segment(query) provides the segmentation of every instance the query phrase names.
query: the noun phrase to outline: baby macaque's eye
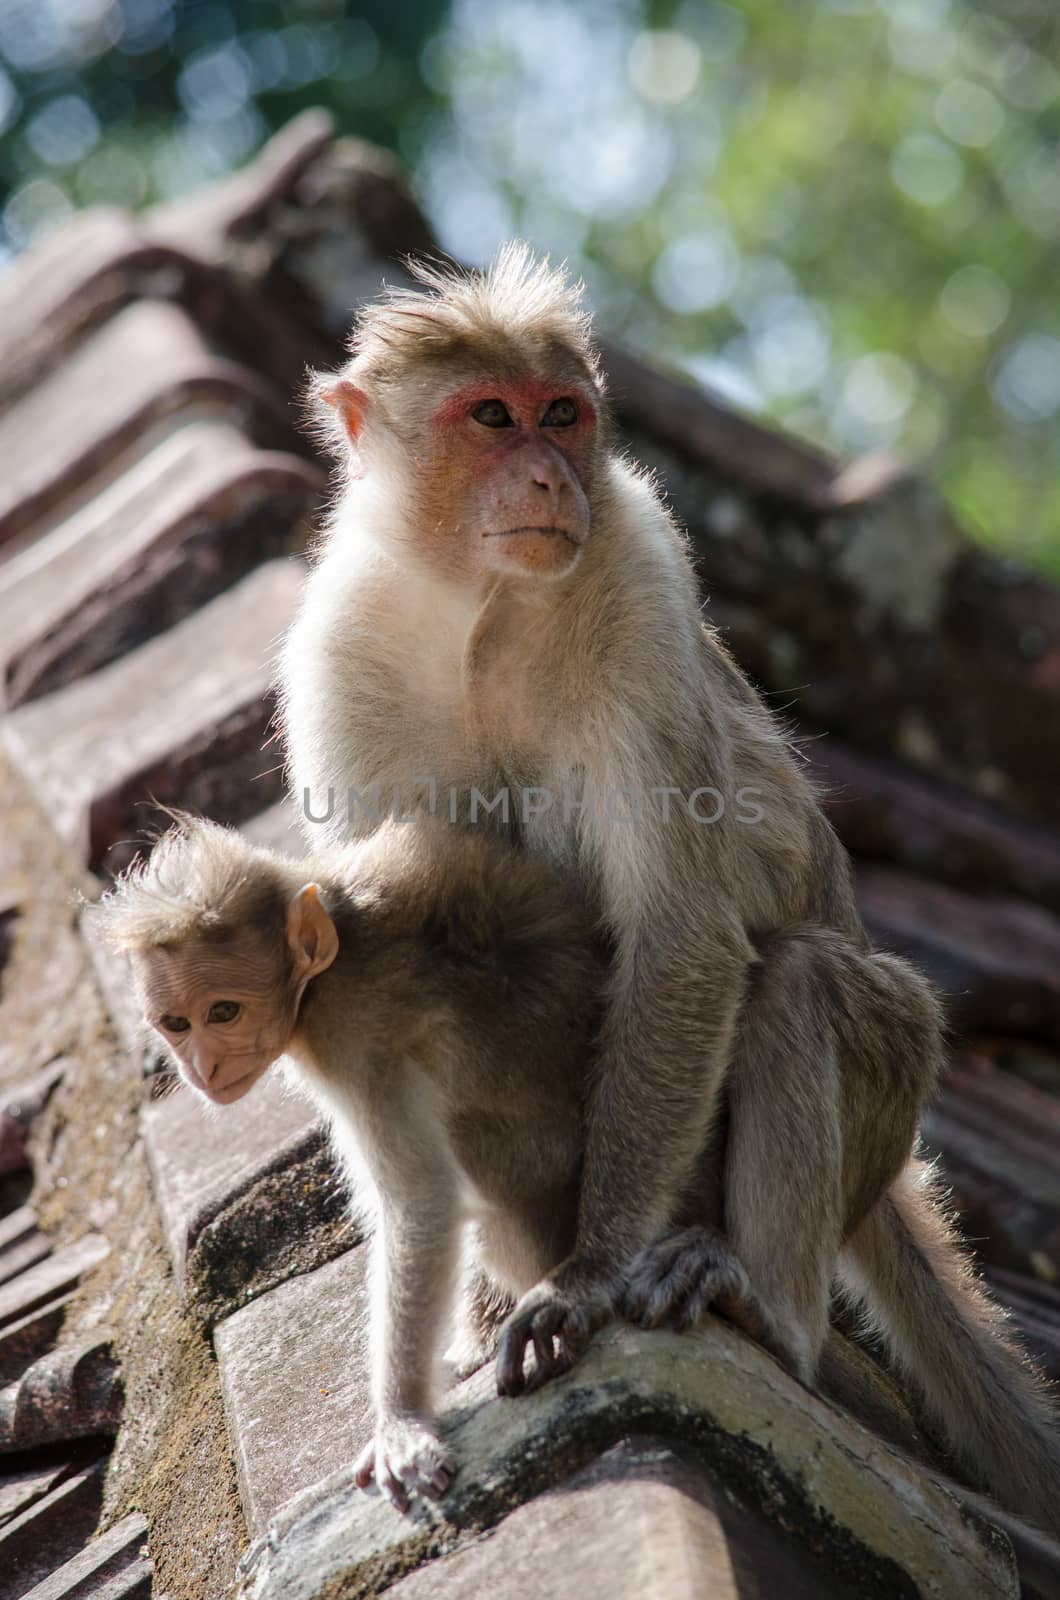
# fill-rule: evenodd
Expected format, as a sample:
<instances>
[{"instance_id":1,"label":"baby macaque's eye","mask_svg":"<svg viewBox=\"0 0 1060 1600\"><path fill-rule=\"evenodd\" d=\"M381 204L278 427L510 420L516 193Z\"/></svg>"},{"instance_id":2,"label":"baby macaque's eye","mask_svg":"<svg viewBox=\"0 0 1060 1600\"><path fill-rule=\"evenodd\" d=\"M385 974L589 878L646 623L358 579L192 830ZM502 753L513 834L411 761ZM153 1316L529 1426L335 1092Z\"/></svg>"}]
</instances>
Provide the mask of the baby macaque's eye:
<instances>
[{"instance_id":1,"label":"baby macaque's eye","mask_svg":"<svg viewBox=\"0 0 1060 1600\"><path fill-rule=\"evenodd\" d=\"M242 1008L239 1003L228 1000L223 1000L214 1003L210 1008L206 1021L211 1024L223 1024L232 1022L238 1017Z\"/></svg>"},{"instance_id":2,"label":"baby macaque's eye","mask_svg":"<svg viewBox=\"0 0 1060 1600\"><path fill-rule=\"evenodd\" d=\"M471 412L472 419L488 428L501 428L514 426L512 419L505 405L499 399L492 399L481 402Z\"/></svg>"},{"instance_id":3,"label":"baby macaque's eye","mask_svg":"<svg viewBox=\"0 0 1060 1600\"><path fill-rule=\"evenodd\" d=\"M562 427L571 426L577 419L577 409L573 401L568 398L560 398L551 403L541 421L541 426Z\"/></svg>"},{"instance_id":4,"label":"baby macaque's eye","mask_svg":"<svg viewBox=\"0 0 1060 1600\"><path fill-rule=\"evenodd\" d=\"M171 1015L164 1015L158 1019L158 1027L168 1033L178 1034L188 1031L191 1025L187 1017Z\"/></svg>"}]
</instances>

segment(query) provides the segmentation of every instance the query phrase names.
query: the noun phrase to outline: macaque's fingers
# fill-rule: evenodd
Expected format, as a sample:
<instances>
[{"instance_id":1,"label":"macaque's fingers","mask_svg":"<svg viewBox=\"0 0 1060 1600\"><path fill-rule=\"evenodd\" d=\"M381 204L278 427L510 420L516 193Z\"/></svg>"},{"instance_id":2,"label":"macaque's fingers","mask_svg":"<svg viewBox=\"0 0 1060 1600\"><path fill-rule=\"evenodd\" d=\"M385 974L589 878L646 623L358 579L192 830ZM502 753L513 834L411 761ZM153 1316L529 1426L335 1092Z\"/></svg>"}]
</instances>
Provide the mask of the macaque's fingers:
<instances>
[{"instance_id":1,"label":"macaque's fingers","mask_svg":"<svg viewBox=\"0 0 1060 1600\"><path fill-rule=\"evenodd\" d=\"M354 1471L354 1480L358 1488L367 1489L375 1482L375 1443L374 1438L362 1451L355 1464Z\"/></svg>"},{"instance_id":2,"label":"macaque's fingers","mask_svg":"<svg viewBox=\"0 0 1060 1600\"><path fill-rule=\"evenodd\" d=\"M415 1472L416 1484L422 1494L429 1498L438 1499L442 1498L447 1490L452 1479L455 1468L452 1459L436 1440L430 1449L423 1449L417 1454Z\"/></svg>"},{"instance_id":3,"label":"macaque's fingers","mask_svg":"<svg viewBox=\"0 0 1060 1600\"><path fill-rule=\"evenodd\" d=\"M380 1489L399 1512L403 1514L409 1510L410 1499L402 1481L390 1467L388 1463L384 1461L376 1467L376 1481Z\"/></svg>"},{"instance_id":4,"label":"macaque's fingers","mask_svg":"<svg viewBox=\"0 0 1060 1600\"><path fill-rule=\"evenodd\" d=\"M528 1380L528 1385L532 1385L533 1378L539 1371L551 1376L556 1367L557 1357L557 1348L552 1327L545 1324L540 1314L531 1326L531 1331L535 1360L535 1367Z\"/></svg>"},{"instance_id":5,"label":"macaque's fingers","mask_svg":"<svg viewBox=\"0 0 1060 1600\"><path fill-rule=\"evenodd\" d=\"M531 1338L530 1330L533 1313L513 1314L502 1335L497 1359L496 1378L497 1391L500 1396L514 1397L523 1393L525 1387L524 1362L526 1350Z\"/></svg>"},{"instance_id":6,"label":"macaque's fingers","mask_svg":"<svg viewBox=\"0 0 1060 1600\"><path fill-rule=\"evenodd\" d=\"M647 1328L657 1327L671 1320L676 1308L683 1303L695 1282L696 1262L687 1250L682 1235L666 1239L642 1253L634 1263L624 1300L624 1310L630 1319Z\"/></svg>"},{"instance_id":7,"label":"macaque's fingers","mask_svg":"<svg viewBox=\"0 0 1060 1600\"><path fill-rule=\"evenodd\" d=\"M623 1300L623 1309L628 1319L650 1328L667 1321L673 1309L687 1294L694 1279L694 1262L688 1246L698 1230L688 1229L670 1233L639 1253L632 1265Z\"/></svg>"},{"instance_id":8,"label":"macaque's fingers","mask_svg":"<svg viewBox=\"0 0 1060 1600\"><path fill-rule=\"evenodd\" d=\"M559 1305L552 1305L537 1313L531 1326L535 1362L526 1379L525 1393L533 1392L552 1379L570 1370L588 1339L588 1331L586 1327L583 1340L578 1340L575 1325L579 1319Z\"/></svg>"},{"instance_id":9,"label":"macaque's fingers","mask_svg":"<svg viewBox=\"0 0 1060 1600\"><path fill-rule=\"evenodd\" d=\"M401 1417L382 1422L371 1445L362 1453L355 1467L355 1482L364 1489L372 1480L402 1514L408 1510L412 1493L439 1500L445 1494L455 1469L451 1455L430 1425L416 1418Z\"/></svg>"},{"instance_id":10,"label":"macaque's fingers","mask_svg":"<svg viewBox=\"0 0 1060 1600\"><path fill-rule=\"evenodd\" d=\"M692 1327L715 1305L726 1311L751 1299L750 1287L743 1268L725 1242L712 1230L696 1227L672 1233L640 1253L632 1267L624 1301L625 1315L647 1329L669 1324L679 1330Z\"/></svg>"},{"instance_id":11,"label":"macaque's fingers","mask_svg":"<svg viewBox=\"0 0 1060 1600\"><path fill-rule=\"evenodd\" d=\"M750 1299L750 1291L742 1271L734 1271L729 1264L712 1267L705 1266L701 1275L674 1309L673 1327L679 1332L694 1326L713 1308L730 1316L730 1310Z\"/></svg>"},{"instance_id":12,"label":"macaque's fingers","mask_svg":"<svg viewBox=\"0 0 1060 1600\"><path fill-rule=\"evenodd\" d=\"M554 1379L570 1371L583 1351L588 1339L582 1342L567 1338L562 1333L556 1336L548 1361L543 1363L538 1358L526 1379L525 1390L527 1394L532 1393Z\"/></svg>"},{"instance_id":13,"label":"macaque's fingers","mask_svg":"<svg viewBox=\"0 0 1060 1600\"><path fill-rule=\"evenodd\" d=\"M553 1336L560 1328L567 1313L567 1305L546 1283L530 1291L509 1318L503 1330L497 1366L497 1392L503 1396L516 1396L537 1385L530 1383L524 1373L525 1356L529 1347L533 1346L538 1365L535 1370L551 1375L555 1360L553 1349Z\"/></svg>"},{"instance_id":14,"label":"macaque's fingers","mask_svg":"<svg viewBox=\"0 0 1060 1600\"><path fill-rule=\"evenodd\" d=\"M500 1396L513 1396L536 1390L546 1382L570 1370L584 1352L594 1331L613 1315L613 1296L605 1286L588 1282L578 1283L575 1277L575 1286L568 1291L546 1281L529 1292L510 1315L502 1334L497 1365L497 1386ZM523 1371L528 1347L533 1346L536 1361L529 1375Z\"/></svg>"}]
</instances>

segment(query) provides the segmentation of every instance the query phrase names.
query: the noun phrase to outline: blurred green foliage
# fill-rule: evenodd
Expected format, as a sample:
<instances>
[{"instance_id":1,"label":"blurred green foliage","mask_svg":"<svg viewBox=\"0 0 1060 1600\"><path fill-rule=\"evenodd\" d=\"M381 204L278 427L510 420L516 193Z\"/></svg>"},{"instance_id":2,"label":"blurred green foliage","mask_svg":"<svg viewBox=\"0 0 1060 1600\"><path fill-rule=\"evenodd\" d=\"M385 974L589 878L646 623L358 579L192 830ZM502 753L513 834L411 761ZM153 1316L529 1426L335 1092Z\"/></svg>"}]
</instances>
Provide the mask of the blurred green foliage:
<instances>
[{"instance_id":1,"label":"blurred green foliage","mask_svg":"<svg viewBox=\"0 0 1060 1600\"><path fill-rule=\"evenodd\" d=\"M725 397L844 453L894 447L925 458L967 526L1000 547L1060 574L1060 304L1054 286L1060 219L1060 14L1050 0L1012 0L992 8L965 0L566 0L415 0L399 5L227 0L0 0L0 246L13 252L80 204L139 205L192 188L244 161L270 132L307 104L328 105L344 130L386 144L403 156L442 243L457 256L480 261L514 231L584 272L605 325L655 360L680 368Z\"/></svg>"}]
</instances>

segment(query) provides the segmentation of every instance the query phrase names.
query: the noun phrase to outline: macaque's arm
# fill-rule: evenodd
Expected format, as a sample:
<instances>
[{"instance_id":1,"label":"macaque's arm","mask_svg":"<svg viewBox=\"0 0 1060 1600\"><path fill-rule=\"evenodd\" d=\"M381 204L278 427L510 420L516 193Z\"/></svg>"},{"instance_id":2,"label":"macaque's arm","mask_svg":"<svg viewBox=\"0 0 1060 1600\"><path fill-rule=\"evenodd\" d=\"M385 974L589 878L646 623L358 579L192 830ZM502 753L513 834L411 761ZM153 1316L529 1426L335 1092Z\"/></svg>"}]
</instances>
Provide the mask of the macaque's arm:
<instances>
[{"instance_id":1,"label":"macaque's arm","mask_svg":"<svg viewBox=\"0 0 1060 1600\"><path fill-rule=\"evenodd\" d=\"M576 1249L570 1257L520 1301L504 1329L496 1376L501 1394L519 1393L525 1386L522 1361L531 1342L537 1357L531 1388L573 1365L593 1330L613 1315L633 1256L663 1230L705 1144L717 1110L753 952L722 888L723 871L710 852L713 840L691 835L688 822L675 822L669 832L662 824L625 835L599 827L598 842L603 897L619 936L588 1116L585 1161Z\"/></svg>"},{"instance_id":2,"label":"macaque's arm","mask_svg":"<svg viewBox=\"0 0 1060 1600\"><path fill-rule=\"evenodd\" d=\"M639 726L616 704L604 728L587 789L596 798L583 813L583 846L594 864L604 916L614 935L615 947L588 1116L586 1154L575 1255L604 1280L622 1274L633 1256L667 1224L677 1198L683 1194L713 1124L754 953L736 903L731 849L725 825L696 821L684 798L709 779L687 748L713 751L710 776L724 792L728 784L723 743L706 714L700 732L666 740L655 726ZM640 795L640 814L616 822L615 794ZM680 790L668 806L652 803L651 789L660 784ZM685 744L684 769L674 772L678 742Z\"/></svg>"},{"instance_id":3,"label":"macaque's arm","mask_svg":"<svg viewBox=\"0 0 1060 1600\"><path fill-rule=\"evenodd\" d=\"M717 942L712 964L680 957L681 931L672 927L637 936L619 951L610 1001L601 1033L599 1063L590 1107L576 1254L606 1277L622 1271L634 1254L666 1226L708 1140L730 1058L737 1019L745 996L748 964L736 941ZM686 937L707 940L706 929L689 930Z\"/></svg>"},{"instance_id":4,"label":"macaque's arm","mask_svg":"<svg viewBox=\"0 0 1060 1600\"><path fill-rule=\"evenodd\" d=\"M398 1107L389 1096L367 1156L377 1196L371 1251L370 1336L375 1434L357 1462L355 1478L362 1488L374 1480L400 1510L407 1509L410 1491L437 1498L446 1490L454 1465L438 1437L432 1414L432 1382L435 1361L457 1271L460 1217L456 1180L441 1133L410 1085ZM383 1130L383 1118L390 1129L400 1131L400 1141Z\"/></svg>"}]
</instances>

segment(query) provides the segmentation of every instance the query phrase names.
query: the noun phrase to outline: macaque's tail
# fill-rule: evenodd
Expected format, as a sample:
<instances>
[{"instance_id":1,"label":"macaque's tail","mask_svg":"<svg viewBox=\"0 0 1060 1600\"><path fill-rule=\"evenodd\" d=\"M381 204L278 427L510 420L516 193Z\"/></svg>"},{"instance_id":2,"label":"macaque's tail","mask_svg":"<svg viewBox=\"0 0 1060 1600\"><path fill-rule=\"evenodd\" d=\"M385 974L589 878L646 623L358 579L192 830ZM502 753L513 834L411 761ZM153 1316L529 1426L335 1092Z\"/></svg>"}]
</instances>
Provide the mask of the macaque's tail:
<instances>
[{"instance_id":1,"label":"macaque's tail","mask_svg":"<svg viewBox=\"0 0 1060 1600\"><path fill-rule=\"evenodd\" d=\"M932 1190L931 1168L913 1160L845 1245L839 1270L843 1287L859 1301L899 1367L921 1398L926 1419L936 1427L962 1474L1008 1510L1055 1535L1060 1531L1060 1419L1051 1390L1006 1329L1006 1315L981 1288Z\"/></svg>"}]
</instances>

